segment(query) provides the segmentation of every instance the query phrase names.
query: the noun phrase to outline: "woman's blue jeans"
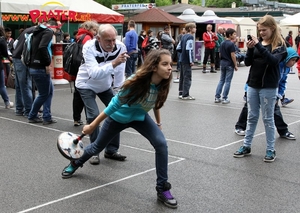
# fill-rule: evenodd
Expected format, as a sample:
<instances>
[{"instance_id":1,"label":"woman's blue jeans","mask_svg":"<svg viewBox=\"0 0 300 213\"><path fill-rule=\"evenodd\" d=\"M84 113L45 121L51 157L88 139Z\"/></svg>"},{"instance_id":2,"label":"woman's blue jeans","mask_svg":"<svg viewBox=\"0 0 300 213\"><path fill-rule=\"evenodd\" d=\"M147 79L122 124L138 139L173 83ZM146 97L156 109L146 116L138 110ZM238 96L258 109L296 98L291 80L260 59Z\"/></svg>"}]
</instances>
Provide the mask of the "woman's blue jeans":
<instances>
[{"instance_id":1,"label":"woman's blue jeans","mask_svg":"<svg viewBox=\"0 0 300 213\"><path fill-rule=\"evenodd\" d=\"M248 86L247 93L248 112L246 132L244 140L244 146L250 147L251 145L258 121L260 107L261 109L263 122L265 127L266 138L267 144L267 150L274 150L275 142L275 134L274 111L274 107L276 100L277 88L268 88L258 89Z\"/></svg>"},{"instance_id":2,"label":"woman's blue jeans","mask_svg":"<svg viewBox=\"0 0 300 213\"><path fill-rule=\"evenodd\" d=\"M167 142L162 132L150 116L146 113L144 121L133 121L129 123L125 124L117 122L109 117L105 120L96 140L90 144L84 149L84 153L80 159L74 162L76 165L81 166L91 157L101 152L113 138L123 130L130 127L133 128L150 141L155 150L155 159L157 179L157 186L162 188L164 183L168 180L168 151Z\"/></svg>"}]
</instances>

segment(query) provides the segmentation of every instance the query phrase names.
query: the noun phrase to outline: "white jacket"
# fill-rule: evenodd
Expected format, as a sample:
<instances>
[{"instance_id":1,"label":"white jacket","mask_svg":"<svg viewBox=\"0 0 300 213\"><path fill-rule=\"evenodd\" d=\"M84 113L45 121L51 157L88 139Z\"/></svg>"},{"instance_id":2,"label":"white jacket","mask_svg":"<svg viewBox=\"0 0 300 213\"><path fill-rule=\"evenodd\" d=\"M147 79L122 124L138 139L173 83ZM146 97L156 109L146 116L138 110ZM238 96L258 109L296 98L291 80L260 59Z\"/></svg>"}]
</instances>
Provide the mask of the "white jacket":
<instances>
[{"instance_id":1,"label":"white jacket","mask_svg":"<svg viewBox=\"0 0 300 213\"><path fill-rule=\"evenodd\" d=\"M114 87L120 87L124 83L125 77L125 63L121 64L114 69L111 62L117 58L120 54L127 51L125 46L121 41L116 40L116 44L113 52L105 52L98 43L100 51L96 50L96 39L92 39L85 43L82 50L85 63L80 66L76 79L75 84L77 88L82 89L90 89L96 93L100 93L105 91L109 89L114 81ZM97 57L100 62L97 61L96 57ZM114 79L113 81L112 75L114 75Z\"/></svg>"}]
</instances>

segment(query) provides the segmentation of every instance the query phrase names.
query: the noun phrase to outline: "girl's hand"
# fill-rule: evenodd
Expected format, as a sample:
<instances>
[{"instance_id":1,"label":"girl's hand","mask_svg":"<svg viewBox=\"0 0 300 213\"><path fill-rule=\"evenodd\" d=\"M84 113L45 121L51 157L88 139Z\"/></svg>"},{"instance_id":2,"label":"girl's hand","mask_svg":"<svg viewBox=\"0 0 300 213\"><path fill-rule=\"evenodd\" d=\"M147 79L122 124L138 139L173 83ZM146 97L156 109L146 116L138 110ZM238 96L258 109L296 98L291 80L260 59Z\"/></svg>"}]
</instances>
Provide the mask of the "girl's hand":
<instances>
[{"instance_id":1,"label":"girl's hand","mask_svg":"<svg viewBox=\"0 0 300 213\"><path fill-rule=\"evenodd\" d=\"M93 130L89 124L87 126L86 124L83 128L82 133L86 135L89 134L90 134L94 131Z\"/></svg>"}]
</instances>

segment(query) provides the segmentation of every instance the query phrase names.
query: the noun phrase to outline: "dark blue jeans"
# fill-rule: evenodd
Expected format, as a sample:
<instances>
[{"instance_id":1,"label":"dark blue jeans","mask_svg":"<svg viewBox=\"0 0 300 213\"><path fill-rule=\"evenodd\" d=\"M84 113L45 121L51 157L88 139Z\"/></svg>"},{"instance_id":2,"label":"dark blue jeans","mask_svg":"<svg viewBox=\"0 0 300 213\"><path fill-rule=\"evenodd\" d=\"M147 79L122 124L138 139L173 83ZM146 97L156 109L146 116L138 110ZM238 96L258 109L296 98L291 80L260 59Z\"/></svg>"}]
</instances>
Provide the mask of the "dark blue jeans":
<instances>
[{"instance_id":1,"label":"dark blue jeans","mask_svg":"<svg viewBox=\"0 0 300 213\"><path fill-rule=\"evenodd\" d=\"M91 157L99 153L123 130L130 127L138 131L142 135L149 140L151 144L155 150L155 160L157 179L157 185L159 188L163 188L163 184L168 180L168 151L167 142L162 132L150 116L146 113L144 121L133 121L129 123L124 124L116 121L109 117L105 120L96 140L95 142L90 144L84 149L84 153L81 158L74 162L76 165L81 166Z\"/></svg>"},{"instance_id":2,"label":"dark blue jeans","mask_svg":"<svg viewBox=\"0 0 300 213\"><path fill-rule=\"evenodd\" d=\"M96 100L96 96L98 96L105 106L109 106L108 105L114 95L113 94L112 89L108 89L108 90L101 93L96 93L93 91L89 89L83 89L77 88L78 91L84 103L86 112L87 122L88 124L92 123L99 114L100 114ZM120 135L118 134L117 133L106 148L106 152L109 153L114 153L118 151L120 143ZM99 128L96 128L92 134L90 134L90 142L92 143L96 140L98 135L99 135Z\"/></svg>"},{"instance_id":3,"label":"dark blue jeans","mask_svg":"<svg viewBox=\"0 0 300 213\"><path fill-rule=\"evenodd\" d=\"M221 67L221 73L219 82L217 86L215 97L217 98L221 98L221 93L222 93L222 97L225 101L228 97L228 95L230 90L231 82L233 77L234 71L234 67L230 66L225 66ZM223 93L221 92L223 91Z\"/></svg>"},{"instance_id":4,"label":"dark blue jeans","mask_svg":"<svg viewBox=\"0 0 300 213\"><path fill-rule=\"evenodd\" d=\"M4 70L0 70L0 94L5 104L5 105L9 105L10 104L9 101L9 96L8 98L7 92L5 86L5 81Z\"/></svg>"},{"instance_id":5,"label":"dark blue jeans","mask_svg":"<svg viewBox=\"0 0 300 213\"><path fill-rule=\"evenodd\" d=\"M28 116L29 113L31 109L33 101L32 84L32 77L30 76L28 68L22 63L21 59L13 58L13 62L15 71L15 103L16 113L23 113Z\"/></svg>"},{"instance_id":6,"label":"dark blue jeans","mask_svg":"<svg viewBox=\"0 0 300 213\"><path fill-rule=\"evenodd\" d=\"M129 56L131 57L127 59L126 64L125 72L126 76L127 77L131 76L134 72L135 74L135 71L136 61L138 57L138 53L133 53Z\"/></svg>"},{"instance_id":7,"label":"dark blue jeans","mask_svg":"<svg viewBox=\"0 0 300 213\"><path fill-rule=\"evenodd\" d=\"M43 106L43 119L44 121L48 121L52 119L51 110L51 105L53 94L53 86L50 74L47 74L45 69L36 69L30 68L29 71L36 85L39 94L38 95L34 101L30 112L28 116L28 120L33 119L37 117L39 109Z\"/></svg>"},{"instance_id":8,"label":"dark blue jeans","mask_svg":"<svg viewBox=\"0 0 300 213\"><path fill-rule=\"evenodd\" d=\"M189 91L191 86L192 78L192 70L190 64L186 64L181 62L180 64L181 66L180 72L179 87L179 95L182 95L182 97L186 97L189 96Z\"/></svg>"}]
</instances>

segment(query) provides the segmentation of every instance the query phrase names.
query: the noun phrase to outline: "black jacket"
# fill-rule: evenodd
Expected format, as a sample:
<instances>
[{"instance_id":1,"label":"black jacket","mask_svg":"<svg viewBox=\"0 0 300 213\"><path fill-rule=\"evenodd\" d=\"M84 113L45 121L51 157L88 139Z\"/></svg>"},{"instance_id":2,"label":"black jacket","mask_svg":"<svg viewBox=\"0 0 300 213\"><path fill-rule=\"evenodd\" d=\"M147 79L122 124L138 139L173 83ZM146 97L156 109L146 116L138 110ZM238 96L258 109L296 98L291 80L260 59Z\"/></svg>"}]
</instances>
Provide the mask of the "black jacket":
<instances>
[{"instance_id":1,"label":"black jacket","mask_svg":"<svg viewBox=\"0 0 300 213\"><path fill-rule=\"evenodd\" d=\"M48 28L44 25L39 25L34 29L33 34L31 48L31 62L29 67L31 68L38 69L45 69L45 67L50 65L51 64L52 56L51 46L53 34L54 34L53 30Z\"/></svg>"},{"instance_id":2,"label":"black jacket","mask_svg":"<svg viewBox=\"0 0 300 213\"><path fill-rule=\"evenodd\" d=\"M254 48L248 48L245 59L245 66L251 66L250 69L248 78L247 82L250 87L257 88L277 88L280 78L279 63L286 58L287 52L285 46L279 46L271 52L271 45L263 46L260 41Z\"/></svg>"},{"instance_id":3,"label":"black jacket","mask_svg":"<svg viewBox=\"0 0 300 213\"><path fill-rule=\"evenodd\" d=\"M8 56L7 45L6 40L4 36L0 37L0 58L1 56L0 61L0 70L2 73L3 69L3 65L2 60L4 58L8 58Z\"/></svg>"},{"instance_id":4,"label":"black jacket","mask_svg":"<svg viewBox=\"0 0 300 213\"><path fill-rule=\"evenodd\" d=\"M36 27L37 26L33 26L29 28L27 28L20 34L18 38L17 37L18 42L13 52L12 57L13 58L21 59L21 55L22 53L25 40L25 33L29 33L29 34L33 32L33 31Z\"/></svg>"}]
</instances>

